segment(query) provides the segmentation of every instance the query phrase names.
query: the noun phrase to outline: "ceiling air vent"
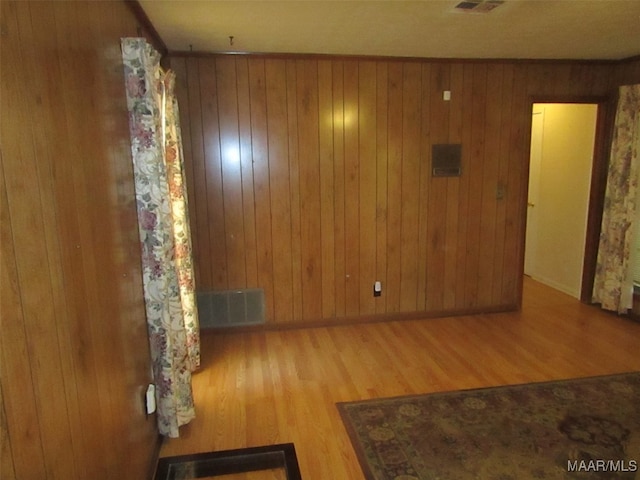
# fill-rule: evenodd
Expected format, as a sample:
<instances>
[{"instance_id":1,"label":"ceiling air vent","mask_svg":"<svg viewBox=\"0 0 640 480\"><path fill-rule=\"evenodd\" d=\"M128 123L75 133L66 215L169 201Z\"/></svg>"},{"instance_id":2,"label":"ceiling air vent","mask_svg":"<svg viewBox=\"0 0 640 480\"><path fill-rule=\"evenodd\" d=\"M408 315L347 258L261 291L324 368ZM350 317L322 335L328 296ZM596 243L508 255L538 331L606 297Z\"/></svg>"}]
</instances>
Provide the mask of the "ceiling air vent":
<instances>
[{"instance_id":1,"label":"ceiling air vent","mask_svg":"<svg viewBox=\"0 0 640 480\"><path fill-rule=\"evenodd\" d=\"M454 11L460 12L475 13L487 13L493 10L504 3L504 0L466 0L468 1L463 1L456 5Z\"/></svg>"}]
</instances>

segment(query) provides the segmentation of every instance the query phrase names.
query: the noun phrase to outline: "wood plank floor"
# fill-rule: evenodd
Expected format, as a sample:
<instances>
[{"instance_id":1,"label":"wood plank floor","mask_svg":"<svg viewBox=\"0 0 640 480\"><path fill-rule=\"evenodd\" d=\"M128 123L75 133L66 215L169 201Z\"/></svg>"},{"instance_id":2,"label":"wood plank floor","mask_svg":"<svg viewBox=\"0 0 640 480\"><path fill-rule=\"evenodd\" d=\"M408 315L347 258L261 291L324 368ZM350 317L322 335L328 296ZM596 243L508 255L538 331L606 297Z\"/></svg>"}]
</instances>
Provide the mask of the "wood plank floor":
<instances>
[{"instance_id":1,"label":"wood plank floor","mask_svg":"<svg viewBox=\"0 0 640 480\"><path fill-rule=\"evenodd\" d=\"M181 438L165 440L160 454L164 456L294 442L304 480L363 479L362 473L336 408L336 402L589 376L640 370L640 324L580 303L571 297L525 278L523 307L521 312L256 333L202 334L202 369L193 379L197 418L181 430Z\"/></svg>"}]
</instances>

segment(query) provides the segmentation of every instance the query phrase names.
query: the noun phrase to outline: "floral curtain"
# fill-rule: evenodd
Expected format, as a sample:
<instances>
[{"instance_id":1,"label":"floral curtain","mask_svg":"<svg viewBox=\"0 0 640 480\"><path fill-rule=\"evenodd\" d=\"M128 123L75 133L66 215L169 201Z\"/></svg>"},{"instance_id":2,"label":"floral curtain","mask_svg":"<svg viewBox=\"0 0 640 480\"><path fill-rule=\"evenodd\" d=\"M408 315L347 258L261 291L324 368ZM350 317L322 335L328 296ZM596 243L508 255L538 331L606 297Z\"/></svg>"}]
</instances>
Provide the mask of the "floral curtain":
<instances>
[{"instance_id":1,"label":"floral curtain","mask_svg":"<svg viewBox=\"0 0 640 480\"><path fill-rule=\"evenodd\" d=\"M625 313L632 307L633 284L629 273L631 269L631 256L638 183L638 155L640 148L640 85L620 87L609 167L602 224L593 293L593 301L601 304L604 309Z\"/></svg>"},{"instance_id":2,"label":"floral curtain","mask_svg":"<svg viewBox=\"0 0 640 480\"><path fill-rule=\"evenodd\" d=\"M160 66L160 55L143 38L124 38L121 42L130 125L131 144L135 181L135 190L142 255L143 282L153 375L156 388L159 433L171 437L178 437L178 428L195 417L191 384L191 373L199 367L199 329L194 297L194 280L182 153L177 104L174 93L175 78L172 72L164 73Z\"/></svg>"}]
</instances>

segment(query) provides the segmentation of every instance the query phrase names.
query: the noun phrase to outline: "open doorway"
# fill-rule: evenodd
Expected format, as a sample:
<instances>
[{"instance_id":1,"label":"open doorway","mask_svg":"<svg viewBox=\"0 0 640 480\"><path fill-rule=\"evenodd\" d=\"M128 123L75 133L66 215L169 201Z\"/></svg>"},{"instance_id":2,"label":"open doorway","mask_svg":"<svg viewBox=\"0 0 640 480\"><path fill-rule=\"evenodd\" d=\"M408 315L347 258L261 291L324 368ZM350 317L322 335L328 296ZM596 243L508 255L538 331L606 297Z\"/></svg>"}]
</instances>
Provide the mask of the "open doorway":
<instances>
[{"instance_id":1,"label":"open doorway","mask_svg":"<svg viewBox=\"0 0 640 480\"><path fill-rule=\"evenodd\" d=\"M583 300L583 283L585 259L587 254L592 255L587 249L591 201L594 169L594 158L597 152L598 103L533 103L532 112L531 150L527 207L527 219L524 273L534 279L551 287Z\"/></svg>"}]
</instances>

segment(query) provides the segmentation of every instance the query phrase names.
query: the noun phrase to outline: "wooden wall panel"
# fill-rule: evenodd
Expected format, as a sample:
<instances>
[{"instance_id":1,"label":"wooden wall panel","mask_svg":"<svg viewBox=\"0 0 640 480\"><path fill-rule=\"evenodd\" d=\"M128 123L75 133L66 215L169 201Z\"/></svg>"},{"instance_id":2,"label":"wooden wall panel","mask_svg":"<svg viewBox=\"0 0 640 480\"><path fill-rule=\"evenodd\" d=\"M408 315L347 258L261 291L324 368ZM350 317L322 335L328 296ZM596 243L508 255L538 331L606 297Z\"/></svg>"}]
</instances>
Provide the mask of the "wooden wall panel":
<instances>
[{"instance_id":1,"label":"wooden wall panel","mask_svg":"<svg viewBox=\"0 0 640 480\"><path fill-rule=\"evenodd\" d=\"M359 315L369 315L374 314L376 310L375 298L372 294L373 284L376 280L376 228L377 176L376 109L376 96L377 92L376 63L371 61L362 61L358 63L359 68L358 83L358 116L357 120L359 127L358 135L359 191L358 205L359 209L359 246L358 250L359 272L361 280L359 291ZM369 289L365 288L367 280L370 285Z\"/></svg>"},{"instance_id":2,"label":"wooden wall panel","mask_svg":"<svg viewBox=\"0 0 640 480\"><path fill-rule=\"evenodd\" d=\"M521 288L521 278L523 273L524 253L524 236L526 205L526 194L529 165L531 118L531 101L527 91L527 79L530 75L526 65L516 65L512 98L511 123L508 176L505 199L506 208L505 235L505 250L502 274L502 298L512 298L519 299ZM522 159L514 162L514 158Z\"/></svg>"},{"instance_id":3,"label":"wooden wall panel","mask_svg":"<svg viewBox=\"0 0 640 480\"><path fill-rule=\"evenodd\" d=\"M300 216L300 231L302 278L302 306L304 318L322 318L322 271L320 178L319 114L318 109L318 62L309 60L297 60L296 71L299 168Z\"/></svg>"},{"instance_id":4,"label":"wooden wall panel","mask_svg":"<svg viewBox=\"0 0 640 480\"><path fill-rule=\"evenodd\" d=\"M472 211L469 204L472 166L469 160L471 155L471 138L472 130L469 124L471 117L471 108L473 97L473 64L463 64L462 69L462 91L451 100L455 102L457 97L462 98L460 107L462 118L460 141L463 145L462 160L463 173L459 180L458 228L457 235L456 278L455 308L460 309L467 308L466 300L467 286L465 280L467 276L467 262L469 238L469 224Z\"/></svg>"},{"instance_id":5,"label":"wooden wall panel","mask_svg":"<svg viewBox=\"0 0 640 480\"><path fill-rule=\"evenodd\" d=\"M487 71L488 66L484 64L469 65L469 73L471 77L471 98L468 106L470 115L468 127L470 131L470 138L468 143L463 143L463 148L468 151L467 157L469 164L468 173L470 177L467 216L467 228L466 243L467 241L465 276L461 281L465 284L464 295L464 306L468 308L481 304L478 296L480 269L480 260L486 246L481 244L482 213L482 200L484 157L484 146L486 133L485 116L486 105Z\"/></svg>"},{"instance_id":6,"label":"wooden wall panel","mask_svg":"<svg viewBox=\"0 0 640 480\"><path fill-rule=\"evenodd\" d=\"M216 248L209 248L210 263L207 267L211 273L211 285L218 290L223 290L229 288L228 275L228 262L234 260L227 257L227 233L225 229L225 216L221 154L222 150L218 98L228 94L224 89L224 85L218 85L217 62L200 63L199 67L200 75L200 94L202 126L203 132L210 132L204 139L203 162L203 174L205 181L205 198L207 215L204 220L204 228L208 230L209 244ZM238 207L229 205L230 209Z\"/></svg>"},{"instance_id":7,"label":"wooden wall panel","mask_svg":"<svg viewBox=\"0 0 640 480\"><path fill-rule=\"evenodd\" d=\"M360 267L359 244L360 240L359 201L360 192L359 177L360 164L358 160L359 150L359 90L359 74L358 61L343 63L343 83L344 105L342 109L342 120L344 140L344 196L345 262L345 300L346 316L357 316L360 310Z\"/></svg>"},{"instance_id":8,"label":"wooden wall panel","mask_svg":"<svg viewBox=\"0 0 640 480\"><path fill-rule=\"evenodd\" d=\"M296 60L286 60L287 86L287 99L289 154L288 158L289 164L291 209L291 240L292 244L291 255L292 264L293 320L302 318L302 312L303 298L302 294L301 231L300 200L300 184L298 132L297 102L296 87ZM280 321L276 316L275 321ZM269 289L267 285L267 294Z\"/></svg>"},{"instance_id":9,"label":"wooden wall panel","mask_svg":"<svg viewBox=\"0 0 640 480\"><path fill-rule=\"evenodd\" d=\"M493 306L493 270L497 263L495 247L496 243L496 235L504 230L504 225L498 224L497 207L502 204L499 197L498 186L499 175L501 126L503 69L503 64L490 64L487 71L486 103L484 121L485 130L484 149L484 158L482 178L481 225L480 243L481 247L478 277L478 305L483 306Z\"/></svg>"},{"instance_id":10,"label":"wooden wall panel","mask_svg":"<svg viewBox=\"0 0 640 480\"><path fill-rule=\"evenodd\" d=\"M443 91L449 89L449 80L450 68L448 64L423 65L423 108L424 114L421 144L423 153L422 164L425 168L414 173L422 179L420 206L426 217L423 221L426 227L426 235L420 243L421 250L426 254L418 264L420 271L426 273L426 284L418 289L418 310L442 310L444 301L445 253L447 248L446 225L446 213L447 209L446 198L449 178L432 178L431 165L431 151L434 144L450 144L448 131L449 127L450 103L442 100Z\"/></svg>"},{"instance_id":11,"label":"wooden wall panel","mask_svg":"<svg viewBox=\"0 0 640 480\"><path fill-rule=\"evenodd\" d=\"M376 68L376 177L376 268L377 280L382 282L382 287L386 292L387 272L387 244L388 192L388 121L389 117L388 108L388 97L389 93L388 78L388 64L381 62L377 62ZM386 314L386 305L387 295L376 296L376 314Z\"/></svg>"},{"instance_id":12,"label":"wooden wall panel","mask_svg":"<svg viewBox=\"0 0 640 480\"><path fill-rule=\"evenodd\" d=\"M419 63L403 63L402 90L402 156L400 164L392 165L391 168L399 169L401 173L401 191L389 193L399 195L401 202L400 269L400 312L416 311L422 308L417 306L418 261L418 237L416 233L416 227L419 223L420 197L420 168L421 160L420 156L421 110L421 69Z\"/></svg>"},{"instance_id":13,"label":"wooden wall panel","mask_svg":"<svg viewBox=\"0 0 640 480\"><path fill-rule=\"evenodd\" d=\"M183 122L199 130L205 149L221 149L224 142L247 143L253 166L253 185L243 181L243 188L219 202L221 189L230 173L222 169L222 179L206 177L206 201L198 194L195 201L217 210L212 217L234 218L255 203L256 247L245 241L244 251L229 251L229 235L219 228L211 228L209 244L198 242L197 269L213 275L199 274L199 290L236 287L215 282L217 271L258 253L258 278L246 279L245 286L265 288L270 323L301 323L404 314L435 314L515 308L520 296L524 231L524 202L528 167L530 104L533 96L558 95L569 96L608 95L615 91L615 74L633 76L633 65L620 72L613 63L439 61L390 59L277 56L229 57L210 55L195 59L174 58L187 65L182 75L189 84L185 99L219 95L229 96L217 106L203 101L203 108L220 121L200 124L196 113L183 116ZM431 177L431 146L438 143L461 143L463 173L461 177L437 178ZM249 89L243 87L238 62L249 62ZM237 125L242 115L252 123L240 140ZM372 286L376 279L384 284L382 297L373 297ZM212 169L219 160L205 156L206 169ZM443 90L451 91L451 101L443 101ZM192 175L199 175L195 160Z\"/></svg>"},{"instance_id":14,"label":"wooden wall panel","mask_svg":"<svg viewBox=\"0 0 640 480\"><path fill-rule=\"evenodd\" d=\"M227 285L232 288L242 287L246 285L246 254L245 256L242 186L242 176L240 152L239 117L238 99L240 95L237 88L238 80L236 68L236 60L232 57L224 57L217 60L216 72L217 77L215 86L211 86L212 92L217 93L218 107L217 116L219 124L220 134L219 142L220 148L220 178L224 217L225 246L227 269ZM220 258L224 258L221 251Z\"/></svg>"},{"instance_id":15,"label":"wooden wall panel","mask_svg":"<svg viewBox=\"0 0 640 480\"><path fill-rule=\"evenodd\" d=\"M319 136L319 182L321 203L320 218L322 261L321 267L322 277L322 318L331 318L335 316L335 212L334 207L335 203L334 148L333 75L331 61L319 61L318 68L318 82Z\"/></svg>"},{"instance_id":16,"label":"wooden wall panel","mask_svg":"<svg viewBox=\"0 0 640 480\"><path fill-rule=\"evenodd\" d=\"M450 310L456 308L458 275L460 266L459 258L464 251L459 244L465 219L460 216L460 208L464 200L461 191L461 185L464 177L452 177L447 180L446 217L445 264L443 281L443 310ZM451 100L449 110L448 142L454 144L463 143L463 103L464 65L459 63L451 65L449 89L458 93ZM466 189L462 189L463 194Z\"/></svg>"},{"instance_id":17,"label":"wooden wall panel","mask_svg":"<svg viewBox=\"0 0 640 480\"><path fill-rule=\"evenodd\" d=\"M2 291L0 307L3 313L3 319L7 319L8 311L12 314L12 322L2 321L1 368L3 391L2 405L6 420L6 431L4 435L9 441L11 455L11 469L16 476L21 475L27 478L46 478L45 461L39 439L39 428L37 420L36 392L34 383L27 381L7 381L12 378L32 379L32 360L29 354L25 326L23 309L13 237L13 229L8 208L7 191L3 165L0 166L2 197L2 203L0 227L2 235L0 239L1 263L0 267ZM3 19L7 21L7 13L3 12ZM6 91L3 91L3 100L6 99ZM3 109L8 105L3 102Z\"/></svg>"},{"instance_id":18,"label":"wooden wall panel","mask_svg":"<svg viewBox=\"0 0 640 480\"><path fill-rule=\"evenodd\" d=\"M333 147L334 197L334 225L333 229L334 243L334 273L335 317L344 317L346 310L346 254L347 256L345 237L345 177L344 173L345 165L344 134L344 62L338 61L332 61L333 127Z\"/></svg>"},{"instance_id":19,"label":"wooden wall panel","mask_svg":"<svg viewBox=\"0 0 640 480\"><path fill-rule=\"evenodd\" d=\"M16 477L11 446L11 441L9 435L6 419L5 405L3 399L1 385L0 383L0 478L11 479Z\"/></svg>"},{"instance_id":20,"label":"wooden wall panel","mask_svg":"<svg viewBox=\"0 0 640 480\"><path fill-rule=\"evenodd\" d=\"M2 12L2 201L2 405L10 447L12 478L147 478L158 448L156 423L143 412L143 393L150 378L145 319L127 115L119 38L136 35L140 26L125 3L65 2L2 2Z\"/></svg>"},{"instance_id":21,"label":"wooden wall panel","mask_svg":"<svg viewBox=\"0 0 640 480\"><path fill-rule=\"evenodd\" d=\"M266 67L267 109L269 113L268 122L268 142L270 155L284 161L270 163L270 182L271 188L272 222L278 227L272 230L273 243L274 304L278 319L283 322L290 322L293 318L293 295L292 282L293 278L291 252L292 241L291 218L290 174L288 158L288 142L287 135L288 125L286 95L286 69L283 60L266 60Z\"/></svg>"},{"instance_id":22,"label":"wooden wall panel","mask_svg":"<svg viewBox=\"0 0 640 480\"><path fill-rule=\"evenodd\" d=\"M512 121L513 83L514 75L513 65L503 65L501 97L497 102L502 106L500 113L500 123L498 127L500 134L497 154L498 158L496 192L496 198L507 196L509 165L509 150ZM505 231L507 227L507 201L498 201L496 208L496 228L494 242L494 254L492 288L492 304L500 303L502 296L502 288L504 279L505 253L507 246L505 242Z\"/></svg>"},{"instance_id":23,"label":"wooden wall panel","mask_svg":"<svg viewBox=\"0 0 640 480\"><path fill-rule=\"evenodd\" d=\"M387 241L386 245L387 255L387 267L384 285L384 296L386 296L386 312L395 313L400 311L401 285L401 239L402 217L402 190L403 126L403 88L403 64L399 62L393 62L388 65L388 120L387 143L388 150L387 165L387 189L386 193L387 203Z\"/></svg>"},{"instance_id":24,"label":"wooden wall panel","mask_svg":"<svg viewBox=\"0 0 640 480\"><path fill-rule=\"evenodd\" d=\"M616 67L615 85L627 85L640 83L640 56L638 56L623 62Z\"/></svg>"},{"instance_id":25,"label":"wooden wall panel","mask_svg":"<svg viewBox=\"0 0 640 480\"><path fill-rule=\"evenodd\" d=\"M253 145L253 153L254 197L256 208L256 232L258 259L258 284L265 289L268 317L274 319L274 291L275 287L273 267L274 257L272 234L272 207L271 203L270 166L268 150L268 120L265 61L260 59L251 59L249 63L249 76L251 107L251 126ZM209 62L202 60L203 65Z\"/></svg>"},{"instance_id":26,"label":"wooden wall panel","mask_svg":"<svg viewBox=\"0 0 640 480\"><path fill-rule=\"evenodd\" d=\"M249 93L249 67L247 58L237 58L236 65L238 85L239 137L240 135L239 157L241 171L242 193L242 214L244 234L244 247L246 282L247 285L253 285L257 283L258 274L255 205L253 186L254 179L253 174L251 131L251 110Z\"/></svg>"},{"instance_id":27,"label":"wooden wall panel","mask_svg":"<svg viewBox=\"0 0 640 480\"><path fill-rule=\"evenodd\" d=\"M203 130L204 117L203 112L204 104L201 93L199 67L198 60L188 59L187 65L188 78L181 78L175 83L188 85L188 96L180 104L188 104L188 114L191 122L181 122L181 129L189 128L191 143L190 148L184 150L185 157L191 150L191 159L185 158L185 170L191 164L191 173L188 177L190 183L195 187L188 193L190 202L191 228L193 240L194 262L200 267L195 270L196 281L213 286L211 252L209 246L211 241L208 220L207 178L205 174L205 153ZM177 96L185 93L181 90L176 90ZM176 71L176 75L180 75L183 71ZM180 110L181 115L186 113Z\"/></svg>"}]
</instances>

